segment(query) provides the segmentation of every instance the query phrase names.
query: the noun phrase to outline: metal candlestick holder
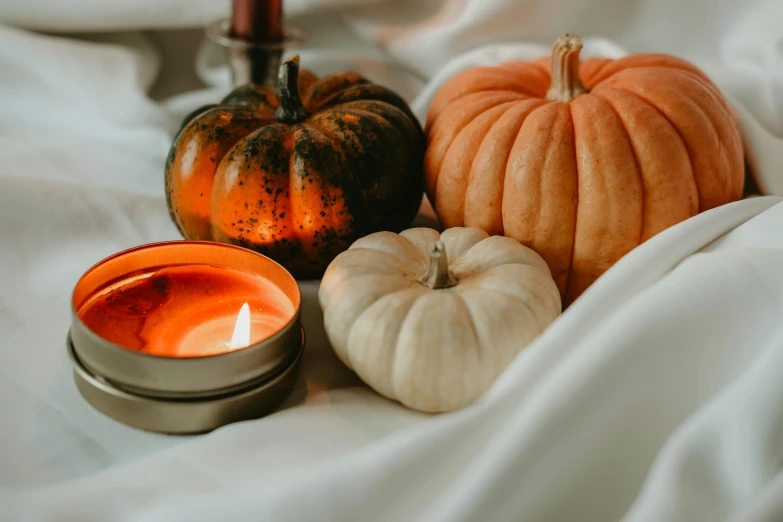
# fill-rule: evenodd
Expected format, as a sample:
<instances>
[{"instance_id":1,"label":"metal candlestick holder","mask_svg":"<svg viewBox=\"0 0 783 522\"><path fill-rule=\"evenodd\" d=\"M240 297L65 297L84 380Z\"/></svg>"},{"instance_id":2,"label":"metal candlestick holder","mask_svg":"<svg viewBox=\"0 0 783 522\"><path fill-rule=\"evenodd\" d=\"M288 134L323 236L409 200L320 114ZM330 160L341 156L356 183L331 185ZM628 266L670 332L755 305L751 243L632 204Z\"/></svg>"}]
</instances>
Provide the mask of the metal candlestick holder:
<instances>
[{"instance_id":1,"label":"metal candlestick holder","mask_svg":"<svg viewBox=\"0 0 783 522\"><path fill-rule=\"evenodd\" d=\"M226 19L217 21L206 28L207 37L216 44L226 49L232 78L232 85L236 87L252 83L277 88L278 82L278 71L283 52L288 49L297 47L304 39L303 34L295 28L285 27L285 38L279 42L263 42L244 40L231 35L231 21Z\"/></svg>"}]
</instances>

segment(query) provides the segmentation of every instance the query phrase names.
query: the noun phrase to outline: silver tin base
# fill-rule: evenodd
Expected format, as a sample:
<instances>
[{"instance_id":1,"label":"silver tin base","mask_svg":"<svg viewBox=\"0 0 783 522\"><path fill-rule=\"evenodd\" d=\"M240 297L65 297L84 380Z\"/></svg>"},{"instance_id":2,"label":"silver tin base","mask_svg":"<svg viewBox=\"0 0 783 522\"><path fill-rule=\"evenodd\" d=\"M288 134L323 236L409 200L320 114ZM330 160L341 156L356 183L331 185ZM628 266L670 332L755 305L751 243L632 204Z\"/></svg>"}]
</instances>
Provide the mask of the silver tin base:
<instances>
[{"instance_id":1,"label":"silver tin base","mask_svg":"<svg viewBox=\"0 0 783 522\"><path fill-rule=\"evenodd\" d=\"M207 432L230 423L258 418L269 413L288 396L297 379L301 358L305 345L304 329L302 328L301 346L291 362L272 378L250 388L223 395L203 398L171 399L141 395L124 390L89 372L79 360L69 336L68 341L68 352L72 361L74 380L81 395L95 408L106 415L129 426L148 431L171 434L193 434Z\"/></svg>"}]
</instances>

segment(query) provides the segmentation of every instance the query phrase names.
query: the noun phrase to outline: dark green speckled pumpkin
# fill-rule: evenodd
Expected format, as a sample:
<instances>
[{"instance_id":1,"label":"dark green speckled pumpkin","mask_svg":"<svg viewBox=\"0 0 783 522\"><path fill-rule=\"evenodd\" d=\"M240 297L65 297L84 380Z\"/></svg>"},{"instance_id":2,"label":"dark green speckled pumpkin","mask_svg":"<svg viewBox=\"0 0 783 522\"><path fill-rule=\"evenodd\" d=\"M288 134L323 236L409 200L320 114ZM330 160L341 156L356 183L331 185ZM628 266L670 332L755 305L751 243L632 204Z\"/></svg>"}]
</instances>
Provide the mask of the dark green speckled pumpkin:
<instances>
[{"instance_id":1,"label":"dark green speckled pumpkin","mask_svg":"<svg viewBox=\"0 0 783 522\"><path fill-rule=\"evenodd\" d=\"M188 116L172 147L166 166L166 196L172 218L185 239L218 241L247 247L277 260L299 278L319 277L333 258L361 236L381 230L400 231L410 226L423 196L422 163L425 143L422 129L405 102L393 92L352 73L335 73L320 80L307 70L300 71L298 55L281 63L279 95L266 86L250 85L236 89L218 105L204 107Z\"/></svg>"}]
</instances>

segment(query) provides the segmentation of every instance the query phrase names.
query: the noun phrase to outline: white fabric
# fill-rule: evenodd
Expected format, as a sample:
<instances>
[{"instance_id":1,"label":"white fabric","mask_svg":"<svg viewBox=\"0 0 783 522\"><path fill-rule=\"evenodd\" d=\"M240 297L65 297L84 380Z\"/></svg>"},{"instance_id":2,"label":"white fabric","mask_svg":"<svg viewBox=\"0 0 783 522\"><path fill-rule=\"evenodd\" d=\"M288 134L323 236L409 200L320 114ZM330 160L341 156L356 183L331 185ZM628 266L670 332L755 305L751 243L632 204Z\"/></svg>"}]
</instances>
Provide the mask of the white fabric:
<instances>
[{"instance_id":1,"label":"white fabric","mask_svg":"<svg viewBox=\"0 0 783 522\"><path fill-rule=\"evenodd\" d=\"M521 355L479 403L458 413L436 416L418 414L378 397L338 362L325 340L316 298L317 282L302 282L308 346L298 388L277 414L196 437L169 437L135 431L100 415L81 399L72 382L63 340L70 321L69 296L76 279L94 262L125 247L177 237L163 200L162 169L172 132L184 112L225 92L228 76L213 48L202 47L195 66L209 88L155 103L144 95L169 70L146 35L132 32L61 38L0 26L0 494L0 520L159 521L330 520L525 521L783 521L783 205L779 196L753 198L704 213L663 233L623 258ZM489 0L379 0L341 10L324 0L285 3L311 38L302 53L305 65L320 72L350 67L400 90L422 117L437 87L456 71L475 64L545 55L553 38L565 30L588 36L585 54L620 55L626 51L666 51L688 58L704 68L730 96L741 123L757 181L766 194L783 195L783 7L780 1L593 0L589 2ZM203 25L227 10L223 3L182 0L31 2L1 0L0 19L30 29L73 32Z\"/></svg>"}]
</instances>

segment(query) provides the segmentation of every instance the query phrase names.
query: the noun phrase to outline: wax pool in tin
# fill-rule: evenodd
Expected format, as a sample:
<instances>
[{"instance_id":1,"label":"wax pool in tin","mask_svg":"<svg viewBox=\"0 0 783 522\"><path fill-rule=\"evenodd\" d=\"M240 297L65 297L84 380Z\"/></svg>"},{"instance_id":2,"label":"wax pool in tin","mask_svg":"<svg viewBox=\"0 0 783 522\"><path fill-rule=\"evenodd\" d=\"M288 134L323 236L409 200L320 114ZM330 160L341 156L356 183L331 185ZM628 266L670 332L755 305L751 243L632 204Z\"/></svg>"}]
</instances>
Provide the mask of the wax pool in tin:
<instances>
[{"instance_id":1,"label":"wax pool in tin","mask_svg":"<svg viewBox=\"0 0 783 522\"><path fill-rule=\"evenodd\" d=\"M84 324L97 335L120 346L152 355L175 357L196 357L222 353L242 347L231 345L243 305L247 303L250 314L250 326L246 344L252 344L272 335L291 320L295 312L293 304L283 291L266 278L253 273L201 264L163 267L132 275L97 291L80 307L77 313Z\"/></svg>"}]
</instances>

